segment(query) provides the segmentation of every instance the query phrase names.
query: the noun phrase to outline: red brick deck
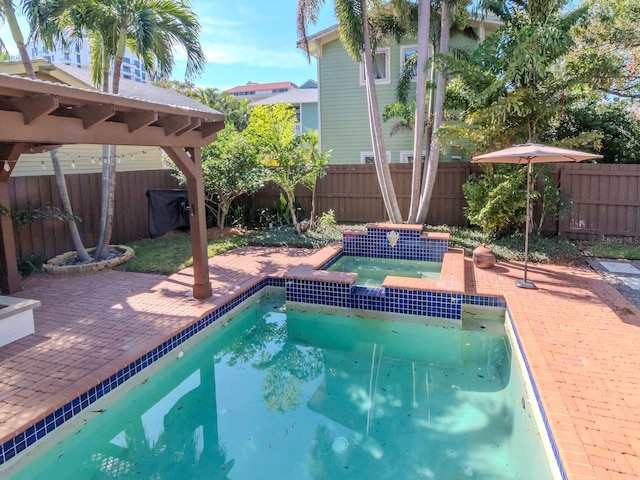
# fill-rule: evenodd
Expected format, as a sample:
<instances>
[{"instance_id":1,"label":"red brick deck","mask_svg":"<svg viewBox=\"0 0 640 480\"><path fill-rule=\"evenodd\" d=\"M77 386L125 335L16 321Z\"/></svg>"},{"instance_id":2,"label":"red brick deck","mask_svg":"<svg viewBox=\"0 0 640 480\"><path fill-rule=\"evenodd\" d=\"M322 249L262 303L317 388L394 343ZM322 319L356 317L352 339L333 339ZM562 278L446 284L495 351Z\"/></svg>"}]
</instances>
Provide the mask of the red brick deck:
<instances>
[{"instance_id":1,"label":"red brick deck","mask_svg":"<svg viewBox=\"0 0 640 480\"><path fill-rule=\"evenodd\" d=\"M35 311L36 333L0 349L0 443L4 441L70 400L201 317L207 311L225 302L266 275L279 276L293 265L322 263L329 253L323 251L310 255L308 250L255 248L245 247L211 259L210 267L214 296L202 303L185 295L191 284L190 272L186 270L170 277L111 271L87 276L69 277L37 276L27 280L21 297L41 300L42 306ZM521 264L500 264L491 270L477 270L467 258L465 262L467 293L503 294L506 298L538 387L567 471L570 479L630 479L640 476L640 312L590 270L536 264L530 268L530 279L536 282L538 290L516 289L512 280L521 277Z\"/></svg>"}]
</instances>

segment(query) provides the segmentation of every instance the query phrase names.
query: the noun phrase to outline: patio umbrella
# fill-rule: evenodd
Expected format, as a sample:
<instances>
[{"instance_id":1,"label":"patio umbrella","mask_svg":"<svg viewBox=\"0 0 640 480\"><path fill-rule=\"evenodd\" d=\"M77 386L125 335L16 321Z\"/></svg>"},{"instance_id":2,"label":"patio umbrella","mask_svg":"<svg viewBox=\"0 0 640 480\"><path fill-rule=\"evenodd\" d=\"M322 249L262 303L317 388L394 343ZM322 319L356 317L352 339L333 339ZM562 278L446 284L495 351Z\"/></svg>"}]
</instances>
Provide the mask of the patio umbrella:
<instances>
[{"instance_id":1,"label":"patio umbrella","mask_svg":"<svg viewBox=\"0 0 640 480\"><path fill-rule=\"evenodd\" d=\"M502 163L523 164L527 165L526 221L525 234L525 251L524 274L523 279L519 279L515 281L516 286L523 288L536 288L535 284L527 279L528 251L528 246L530 215L530 195L532 164L537 163L576 162L591 159L602 158L602 155L579 151L559 148L540 144L527 143L523 145L519 145L505 149L473 157L472 163Z\"/></svg>"}]
</instances>

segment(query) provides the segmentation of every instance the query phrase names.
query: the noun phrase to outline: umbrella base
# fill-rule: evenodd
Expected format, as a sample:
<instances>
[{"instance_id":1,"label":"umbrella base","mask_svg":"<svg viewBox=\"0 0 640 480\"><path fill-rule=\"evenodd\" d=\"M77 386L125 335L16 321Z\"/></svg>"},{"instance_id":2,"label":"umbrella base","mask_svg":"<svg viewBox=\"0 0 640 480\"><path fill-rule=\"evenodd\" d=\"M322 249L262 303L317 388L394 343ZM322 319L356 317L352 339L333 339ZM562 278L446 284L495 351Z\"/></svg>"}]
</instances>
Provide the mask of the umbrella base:
<instances>
[{"instance_id":1,"label":"umbrella base","mask_svg":"<svg viewBox=\"0 0 640 480\"><path fill-rule=\"evenodd\" d=\"M521 279L519 279L514 282L516 286L520 288L531 289L537 289L536 285L532 282L527 280Z\"/></svg>"}]
</instances>

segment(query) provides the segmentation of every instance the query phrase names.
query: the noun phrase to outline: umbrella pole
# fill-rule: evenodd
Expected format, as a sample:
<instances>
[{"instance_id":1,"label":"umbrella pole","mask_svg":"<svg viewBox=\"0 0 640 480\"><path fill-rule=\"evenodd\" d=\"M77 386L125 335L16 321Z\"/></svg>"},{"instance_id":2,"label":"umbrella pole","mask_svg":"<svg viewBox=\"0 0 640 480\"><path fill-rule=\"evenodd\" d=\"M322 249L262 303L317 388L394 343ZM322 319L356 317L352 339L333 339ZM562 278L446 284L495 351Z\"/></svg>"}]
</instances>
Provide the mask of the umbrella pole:
<instances>
[{"instance_id":1,"label":"umbrella pole","mask_svg":"<svg viewBox=\"0 0 640 480\"><path fill-rule=\"evenodd\" d=\"M531 160L530 157L527 161L527 181L526 204L526 215L525 238L525 248L524 255L525 253L524 266L524 278L521 280L519 279L515 281L515 285L520 288L534 289L537 288L533 282L527 280L528 257L529 239L530 211L530 197L531 179L532 167Z\"/></svg>"}]
</instances>

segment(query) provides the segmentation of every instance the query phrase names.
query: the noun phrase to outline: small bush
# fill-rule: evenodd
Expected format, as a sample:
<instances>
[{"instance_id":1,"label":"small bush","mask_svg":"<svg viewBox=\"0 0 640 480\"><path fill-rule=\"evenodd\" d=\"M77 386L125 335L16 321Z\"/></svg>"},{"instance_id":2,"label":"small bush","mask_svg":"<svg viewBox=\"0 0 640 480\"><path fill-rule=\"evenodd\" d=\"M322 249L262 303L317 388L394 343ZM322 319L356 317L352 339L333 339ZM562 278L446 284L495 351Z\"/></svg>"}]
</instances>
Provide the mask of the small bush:
<instances>
[{"instance_id":1,"label":"small bush","mask_svg":"<svg viewBox=\"0 0 640 480\"><path fill-rule=\"evenodd\" d=\"M18 270L22 277L26 277L35 273L38 273L42 271L42 265L47 261L46 257L39 255L31 255L26 259L18 258Z\"/></svg>"}]
</instances>

